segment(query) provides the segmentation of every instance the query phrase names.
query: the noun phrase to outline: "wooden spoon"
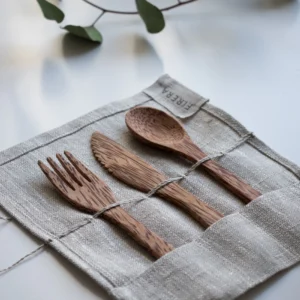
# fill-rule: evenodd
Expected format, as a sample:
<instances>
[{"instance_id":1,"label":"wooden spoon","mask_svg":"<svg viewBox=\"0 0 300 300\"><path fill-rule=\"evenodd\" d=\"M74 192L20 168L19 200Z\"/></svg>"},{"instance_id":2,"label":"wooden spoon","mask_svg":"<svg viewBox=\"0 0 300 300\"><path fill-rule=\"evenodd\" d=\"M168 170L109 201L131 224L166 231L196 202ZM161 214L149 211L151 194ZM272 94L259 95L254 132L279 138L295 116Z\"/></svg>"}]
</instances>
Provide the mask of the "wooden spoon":
<instances>
[{"instance_id":1,"label":"wooden spoon","mask_svg":"<svg viewBox=\"0 0 300 300\"><path fill-rule=\"evenodd\" d=\"M160 110L149 107L138 107L130 110L126 115L125 121L128 128L136 137L142 141L161 148L173 151L183 156L192 161L197 161L202 159L207 156L190 138L183 127L175 118ZM246 204L260 196L262 194L253 188L231 172L225 169L216 162L212 160L209 160L202 164L203 168L229 190L237 196L241 198Z\"/></svg>"}]
</instances>

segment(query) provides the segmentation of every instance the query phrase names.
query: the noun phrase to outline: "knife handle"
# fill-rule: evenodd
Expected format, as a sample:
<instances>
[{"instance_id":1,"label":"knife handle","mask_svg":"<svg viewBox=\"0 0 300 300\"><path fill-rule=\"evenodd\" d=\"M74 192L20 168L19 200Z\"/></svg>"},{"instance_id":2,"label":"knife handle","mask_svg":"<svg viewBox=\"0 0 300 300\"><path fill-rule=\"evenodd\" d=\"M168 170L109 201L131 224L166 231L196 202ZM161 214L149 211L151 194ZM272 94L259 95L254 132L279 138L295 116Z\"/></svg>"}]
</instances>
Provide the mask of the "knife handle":
<instances>
[{"instance_id":1,"label":"knife handle","mask_svg":"<svg viewBox=\"0 0 300 300\"><path fill-rule=\"evenodd\" d=\"M205 228L210 226L219 220L223 217L223 215L199 199L191 193L186 190L176 183L172 183L157 191L157 194L168 200L173 203L183 208L187 212L197 221Z\"/></svg>"},{"instance_id":2,"label":"knife handle","mask_svg":"<svg viewBox=\"0 0 300 300\"><path fill-rule=\"evenodd\" d=\"M128 214L122 207L116 207L110 210L109 210L104 213L104 218L121 228L125 231L140 245L150 252L151 255L158 259L159 258L166 254L174 249L172 245L169 244L156 234L148 229L141 223Z\"/></svg>"}]
</instances>

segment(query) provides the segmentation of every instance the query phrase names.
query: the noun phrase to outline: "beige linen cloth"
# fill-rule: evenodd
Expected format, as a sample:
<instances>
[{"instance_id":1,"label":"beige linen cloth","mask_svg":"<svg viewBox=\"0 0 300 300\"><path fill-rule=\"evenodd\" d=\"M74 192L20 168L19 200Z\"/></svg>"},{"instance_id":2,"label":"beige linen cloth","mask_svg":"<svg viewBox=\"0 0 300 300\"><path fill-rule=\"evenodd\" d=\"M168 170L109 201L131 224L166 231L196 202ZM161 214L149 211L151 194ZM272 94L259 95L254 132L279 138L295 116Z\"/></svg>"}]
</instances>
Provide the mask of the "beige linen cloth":
<instances>
[{"instance_id":1,"label":"beige linen cloth","mask_svg":"<svg viewBox=\"0 0 300 300\"><path fill-rule=\"evenodd\" d=\"M155 84L131 98L105 106L67 124L0 153L0 204L5 211L32 233L45 242L51 240L51 246L94 279L116 299L175 299L224 299L233 299L278 272L298 262L300 257L300 204L299 167L279 155L254 136L248 135L247 129L225 112L215 107L165 74ZM164 110L168 109L180 116L175 107L187 104L177 100L196 101L194 114L182 120L192 139L208 154L214 155L220 152L227 153L215 159L223 166L236 174L264 194L246 206L211 178L201 171L201 166L180 181L181 185L227 216L205 231L186 214L174 206L154 196L143 201L122 205L126 210L136 218L176 247L174 251L155 261L141 248L116 227L99 218L63 237L64 233L84 222L90 216L73 208L60 197L39 169L37 161L67 150L72 153L109 184L119 201L142 198L146 195L119 182L104 170L94 158L90 148L90 136L96 130L103 133L138 155L172 178L184 174L192 164L176 156L140 143L129 133L124 120L126 112L131 108L139 105L155 107ZM174 108L170 107L170 101L176 102ZM239 143L246 136L245 142ZM236 146L232 151L226 152Z\"/></svg>"}]
</instances>

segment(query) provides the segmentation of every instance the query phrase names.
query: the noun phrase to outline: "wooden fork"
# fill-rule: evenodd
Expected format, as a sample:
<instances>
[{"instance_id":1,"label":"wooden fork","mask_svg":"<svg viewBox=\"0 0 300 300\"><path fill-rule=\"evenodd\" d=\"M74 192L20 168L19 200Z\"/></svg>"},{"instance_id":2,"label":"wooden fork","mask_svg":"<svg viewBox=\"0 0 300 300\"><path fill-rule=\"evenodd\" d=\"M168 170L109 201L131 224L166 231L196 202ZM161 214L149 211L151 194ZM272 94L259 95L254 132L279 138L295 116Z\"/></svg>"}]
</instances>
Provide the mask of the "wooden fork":
<instances>
[{"instance_id":1,"label":"wooden fork","mask_svg":"<svg viewBox=\"0 0 300 300\"><path fill-rule=\"evenodd\" d=\"M53 170L48 167L41 161L38 162L38 165L50 181L60 193L64 197L73 205L80 209L94 214L110 204L115 203L115 199L110 188L93 173L87 168L69 152L65 151L65 155L69 161L66 160L62 155L58 154L56 156L63 168L62 168L52 159L48 156L47 160ZM123 209L118 206L104 212L102 215L106 220L120 227L128 233L136 242L149 251L152 256L159 258L165 254L173 250L173 246L169 244L156 234L148 229L141 223L136 220Z\"/></svg>"}]
</instances>

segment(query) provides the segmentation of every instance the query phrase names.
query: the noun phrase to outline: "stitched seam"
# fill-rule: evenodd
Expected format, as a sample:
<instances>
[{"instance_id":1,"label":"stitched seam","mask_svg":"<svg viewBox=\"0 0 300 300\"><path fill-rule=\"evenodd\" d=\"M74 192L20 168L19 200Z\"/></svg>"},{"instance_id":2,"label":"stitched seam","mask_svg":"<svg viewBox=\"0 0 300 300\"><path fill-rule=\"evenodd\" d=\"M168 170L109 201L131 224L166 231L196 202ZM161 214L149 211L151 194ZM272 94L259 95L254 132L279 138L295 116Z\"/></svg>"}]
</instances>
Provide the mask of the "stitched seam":
<instances>
[{"instance_id":1,"label":"stitched seam","mask_svg":"<svg viewBox=\"0 0 300 300\"><path fill-rule=\"evenodd\" d=\"M293 170L290 165L284 162L283 162L281 157L273 157L260 147L254 144L250 141L249 140L249 144L254 148L259 151L264 155L273 161L277 163L285 168L290 172L299 180L300 180L300 174ZM238 130L231 125L231 122L229 122L221 116L220 115L209 110L204 107L202 107L202 110L211 115L225 124L229 127L235 132L240 135L240 134L239 130ZM260 140L255 137L255 136L253 137L257 139L258 140ZM275 153L276 156L279 155Z\"/></svg>"},{"instance_id":2,"label":"stitched seam","mask_svg":"<svg viewBox=\"0 0 300 300\"><path fill-rule=\"evenodd\" d=\"M261 148L254 144L250 141L249 140L249 144L254 148L265 155L267 157L273 161L277 163L286 169L290 172L299 180L300 180L300 174L299 174L295 171L287 164L283 162L282 162L280 158L275 158L270 155L263 150Z\"/></svg>"},{"instance_id":3,"label":"stitched seam","mask_svg":"<svg viewBox=\"0 0 300 300\"><path fill-rule=\"evenodd\" d=\"M145 101L144 101L136 105L134 105L113 113L99 118L88 123L73 131L62 135L54 139L43 144L30 149L19 155L13 158L8 160L1 164L0 163L0 167L1 167L9 163L18 159L27 154L44 147L63 138L70 136L76 133L97 122L126 111L134 107L142 105L148 102L152 101L152 99L150 99Z\"/></svg>"}]
</instances>

